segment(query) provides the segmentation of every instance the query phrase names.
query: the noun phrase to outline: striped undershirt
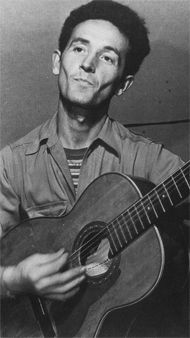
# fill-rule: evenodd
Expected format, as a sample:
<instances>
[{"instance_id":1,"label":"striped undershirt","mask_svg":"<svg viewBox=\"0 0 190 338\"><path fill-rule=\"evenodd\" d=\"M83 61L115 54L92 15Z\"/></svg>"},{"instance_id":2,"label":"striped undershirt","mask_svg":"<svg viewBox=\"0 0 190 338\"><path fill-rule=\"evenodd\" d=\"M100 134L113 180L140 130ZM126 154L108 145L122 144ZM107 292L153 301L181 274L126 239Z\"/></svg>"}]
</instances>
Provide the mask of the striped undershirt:
<instances>
[{"instance_id":1,"label":"striped undershirt","mask_svg":"<svg viewBox=\"0 0 190 338\"><path fill-rule=\"evenodd\" d=\"M87 148L77 149L72 149L64 148L66 155L68 164L73 182L75 190L76 192L77 190L78 184L80 172L80 170L85 152L86 152Z\"/></svg>"}]
</instances>

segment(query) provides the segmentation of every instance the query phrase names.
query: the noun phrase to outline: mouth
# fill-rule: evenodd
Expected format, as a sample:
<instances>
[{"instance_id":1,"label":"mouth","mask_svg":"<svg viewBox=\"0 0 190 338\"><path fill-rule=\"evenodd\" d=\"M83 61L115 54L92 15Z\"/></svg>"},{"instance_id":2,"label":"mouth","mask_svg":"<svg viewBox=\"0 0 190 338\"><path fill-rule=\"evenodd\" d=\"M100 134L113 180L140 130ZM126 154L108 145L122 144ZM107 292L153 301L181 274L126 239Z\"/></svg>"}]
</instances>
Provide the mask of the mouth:
<instances>
[{"instance_id":1,"label":"mouth","mask_svg":"<svg viewBox=\"0 0 190 338\"><path fill-rule=\"evenodd\" d=\"M93 86L93 83L87 79L83 78L74 78L75 81L79 82L83 85L88 85Z\"/></svg>"}]
</instances>

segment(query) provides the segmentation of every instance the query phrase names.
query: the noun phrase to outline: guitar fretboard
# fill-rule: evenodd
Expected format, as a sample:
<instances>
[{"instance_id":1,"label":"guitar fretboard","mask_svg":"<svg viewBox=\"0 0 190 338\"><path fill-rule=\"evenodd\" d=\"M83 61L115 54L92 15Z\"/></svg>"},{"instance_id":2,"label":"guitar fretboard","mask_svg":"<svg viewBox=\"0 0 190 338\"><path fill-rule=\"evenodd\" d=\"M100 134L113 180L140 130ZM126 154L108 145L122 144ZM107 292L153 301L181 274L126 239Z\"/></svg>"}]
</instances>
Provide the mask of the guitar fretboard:
<instances>
[{"instance_id":1,"label":"guitar fretboard","mask_svg":"<svg viewBox=\"0 0 190 338\"><path fill-rule=\"evenodd\" d=\"M133 204L110 223L107 228L109 236L111 248L111 253L113 256L122 250L151 226L152 226L159 217L165 213L172 207L176 206L183 199L188 196L190 189L190 160L184 166L179 169L171 176Z\"/></svg>"}]
</instances>

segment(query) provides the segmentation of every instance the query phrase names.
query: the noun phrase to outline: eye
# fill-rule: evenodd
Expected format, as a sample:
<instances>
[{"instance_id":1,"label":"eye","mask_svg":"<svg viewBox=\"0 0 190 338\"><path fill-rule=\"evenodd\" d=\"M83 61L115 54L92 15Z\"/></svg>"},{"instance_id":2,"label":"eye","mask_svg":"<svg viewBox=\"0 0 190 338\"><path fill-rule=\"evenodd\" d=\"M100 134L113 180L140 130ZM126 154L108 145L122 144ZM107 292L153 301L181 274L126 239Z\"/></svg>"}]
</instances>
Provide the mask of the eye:
<instances>
[{"instance_id":1,"label":"eye","mask_svg":"<svg viewBox=\"0 0 190 338\"><path fill-rule=\"evenodd\" d=\"M84 48L80 46L75 46L73 49L74 52L79 53L84 52Z\"/></svg>"},{"instance_id":2,"label":"eye","mask_svg":"<svg viewBox=\"0 0 190 338\"><path fill-rule=\"evenodd\" d=\"M114 64L114 59L113 58L109 56L104 54L105 55L103 55L99 58L101 59L105 62L109 64Z\"/></svg>"}]
</instances>

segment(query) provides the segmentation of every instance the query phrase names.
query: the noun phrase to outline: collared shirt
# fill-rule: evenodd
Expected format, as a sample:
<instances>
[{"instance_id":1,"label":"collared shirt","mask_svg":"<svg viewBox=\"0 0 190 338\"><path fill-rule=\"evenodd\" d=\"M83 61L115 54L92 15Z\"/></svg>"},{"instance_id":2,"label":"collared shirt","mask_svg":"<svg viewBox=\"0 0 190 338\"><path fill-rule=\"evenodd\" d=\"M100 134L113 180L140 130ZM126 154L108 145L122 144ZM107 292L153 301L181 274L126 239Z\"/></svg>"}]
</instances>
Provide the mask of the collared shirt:
<instances>
[{"instance_id":1,"label":"collared shirt","mask_svg":"<svg viewBox=\"0 0 190 338\"><path fill-rule=\"evenodd\" d=\"M61 216L70 211L76 201L84 190L92 181L103 173L116 171L128 175L142 177L151 181L156 184L161 182L180 166L184 162L177 156L165 149L161 144L157 144L148 139L133 133L119 123L107 117L105 122L99 134L86 151L81 168L77 193L75 191L68 165L64 149L57 135L57 113L52 118L16 142L4 148L1 152L0 179L1 186L0 191L0 221L3 232L27 217L48 216Z\"/></svg>"}]
</instances>

